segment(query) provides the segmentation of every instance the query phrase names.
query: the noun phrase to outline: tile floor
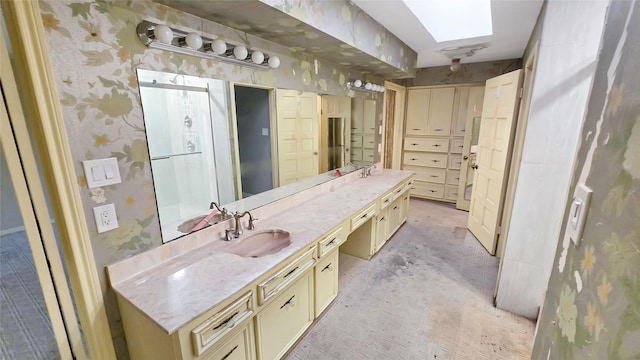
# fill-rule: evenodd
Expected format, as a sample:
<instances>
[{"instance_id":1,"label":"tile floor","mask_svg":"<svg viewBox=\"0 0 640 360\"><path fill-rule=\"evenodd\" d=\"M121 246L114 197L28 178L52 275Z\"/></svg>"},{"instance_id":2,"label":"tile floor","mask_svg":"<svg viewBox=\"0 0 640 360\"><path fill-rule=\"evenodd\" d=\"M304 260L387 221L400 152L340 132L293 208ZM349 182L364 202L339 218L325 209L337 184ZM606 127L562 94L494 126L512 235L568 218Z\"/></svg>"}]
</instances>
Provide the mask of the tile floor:
<instances>
[{"instance_id":1,"label":"tile floor","mask_svg":"<svg viewBox=\"0 0 640 360\"><path fill-rule=\"evenodd\" d=\"M498 259L489 255L466 228L467 212L458 211L451 205L412 198L408 221L370 261L340 254L339 294L335 301L313 325L287 356L289 360L336 359L529 359L535 325L533 321L496 309L493 305L493 295L498 267Z\"/></svg>"}]
</instances>

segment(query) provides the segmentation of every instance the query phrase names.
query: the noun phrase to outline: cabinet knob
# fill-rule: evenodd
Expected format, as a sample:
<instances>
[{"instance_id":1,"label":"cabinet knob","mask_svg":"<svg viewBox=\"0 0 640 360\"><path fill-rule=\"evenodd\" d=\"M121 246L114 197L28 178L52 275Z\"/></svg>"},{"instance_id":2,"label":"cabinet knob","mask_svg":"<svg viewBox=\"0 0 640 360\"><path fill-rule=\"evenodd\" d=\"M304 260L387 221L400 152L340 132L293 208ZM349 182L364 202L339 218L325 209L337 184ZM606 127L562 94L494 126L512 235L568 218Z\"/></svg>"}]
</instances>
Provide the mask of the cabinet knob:
<instances>
[{"instance_id":1,"label":"cabinet knob","mask_svg":"<svg viewBox=\"0 0 640 360\"><path fill-rule=\"evenodd\" d=\"M476 170L478 169L478 165L476 164L475 164L471 165L472 170L473 169L477 169Z\"/></svg>"},{"instance_id":2,"label":"cabinet knob","mask_svg":"<svg viewBox=\"0 0 640 360\"><path fill-rule=\"evenodd\" d=\"M465 155L464 157L463 155L463 159L465 160L468 160L469 157Z\"/></svg>"}]
</instances>

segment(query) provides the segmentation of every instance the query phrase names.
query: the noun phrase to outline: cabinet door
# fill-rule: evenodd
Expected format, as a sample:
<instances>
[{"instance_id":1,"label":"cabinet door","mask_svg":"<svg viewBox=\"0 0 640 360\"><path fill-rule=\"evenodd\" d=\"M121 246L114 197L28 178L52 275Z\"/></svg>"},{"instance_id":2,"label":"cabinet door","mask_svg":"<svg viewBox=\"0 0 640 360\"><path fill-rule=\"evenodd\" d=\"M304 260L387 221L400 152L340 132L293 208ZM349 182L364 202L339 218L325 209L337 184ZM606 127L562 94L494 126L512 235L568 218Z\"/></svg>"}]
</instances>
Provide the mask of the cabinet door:
<instances>
[{"instance_id":1,"label":"cabinet door","mask_svg":"<svg viewBox=\"0 0 640 360\"><path fill-rule=\"evenodd\" d=\"M407 221L409 208L410 202L409 204L410 199L409 192L406 192L401 196L402 202L400 217L400 224L402 224Z\"/></svg>"},{"instance_id":2,"label":"cabinet door","mask_svg":"<svg viewBox=\"0 0 640 360\"><path fill-rule=\"evenodd\" d=\"M250 323L234 335L231 335L228 340L215 350L198 358L204 360L251 360L255 359L255 341L253 333L253 324Z\"/></svg>"},{"instance_id":3,"label":"cabinet door","mask_svg":"<svg viewBox=\"0 0 640 360\"><path fill-rule=\"evenodd\" d=\"M315 275L315 317L317 318L331 303L336 298L338 291L338 250L336 249L324 257L317 264L314 271Z\"/></svg>"},{"instance_id":4,"label":"cabinet door","mask_svg":"<svg viewBox=\"0 0 640 360\"><path fill-rule=\"evenodd\" d=\"M363 133L363 127L364 105L364 99L352 98L352 105L351 128L351 133Z\"/></svg>"},{"instance_id":5,"label":"cabinet door","mask_svg":"<svg viewBox=\"0 0 640 360\"><path fill-rule=\"evenodd\" d=\"M387 239L388 227L389 218L388 220L389 210L388 212L389 206L380 211L377 217L376 231L375 250L377 252L383 246Z\"/></svg>"},{"instance_id":6,"label":"cabinet door","mask_svg":"<svg viewBox=\"0 0 640 360\"><path fill-rule=\"evenodd\" d=\"M376 104L375 100L365 99L363 106L363 133L370 134L375 134L376 113Z\"/></svg>"},{"instance_id":7,"label":"cabinet door","mask_svg":"<svg viewBox=\"0 0 640 360\"><path fill-rule=\"evenodd\" d=\"M386 238L389 239L393 235L400 225L401 211L401 199L395 201L389 208L389 219Z\"/></svg>"},{"instance_id":8,"label":"cabinet door","mask_svg":"<svg viewBox=\"0 0 640 360\"><path fill-rule=\"evenodd\" d=\"M407 108L406 123L406 135L425 135L427 132L428 109L429 109L431 89L410 89L408 92Z\"/></svg>"},{"instance_id":9,"label":"cabinet door","mask_svg":"<svg viewBox=\"0 0 640 360\"><path fill-rule=\"evenodd\" d=\"M257 338L257 344L258 358L262 360L280 359L311 324L314 318L313 299L313 274L310 270L308 273L282 292L261 312L255 318Z\"/></svg>"},{"instance_id":10,"label":"cabinet door","mask_svg":"<svg viewBox=\"0 0 640 360\"><path fill-rule=\"evenodd\" d=\"M431 93L428 120L428 124L426 132L427 135L434 135L449 136L451 131L451 125L452 119L455 88L440 88L438 89L432 89Z\"/></svg>"},{"instance_id":11,"label":"cabinet door","mask_svg":"<svg viewBox=\"0 0 640 360\"><path fill-rule=\"evenodd\" d=\"M362 138L362 146L365 148L369 149L373 149L375 144L375 139L374 135L364 135Z\"/></svg>"}]
</instances>

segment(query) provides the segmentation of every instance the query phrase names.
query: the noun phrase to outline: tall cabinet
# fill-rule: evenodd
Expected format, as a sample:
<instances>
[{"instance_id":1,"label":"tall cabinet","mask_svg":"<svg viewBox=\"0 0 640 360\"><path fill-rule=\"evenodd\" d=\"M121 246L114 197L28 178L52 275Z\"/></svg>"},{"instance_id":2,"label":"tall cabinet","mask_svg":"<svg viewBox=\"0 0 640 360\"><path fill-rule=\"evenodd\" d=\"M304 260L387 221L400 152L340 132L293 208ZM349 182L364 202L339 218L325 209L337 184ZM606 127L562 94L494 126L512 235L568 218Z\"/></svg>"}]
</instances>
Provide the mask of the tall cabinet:
<instances>
[{"instance_id":1,"label":"tall cabinet","mask_svg":"<svg viewBox=\"0 0 640 360\"><path fill-rule=\"evenodd\" d=\"M406 117L403 150L403 169L412 171L416 174L411 191L412 196L449 202L456 202L458 198L458 191L466 122L468 114L475 113L482 107L482 98L468 96L471 88L485 88L482 86L434 86L408 88Z\"/></svg>"},{"instance_id":2,"label":"tall cabinet","mask_svg":"<svg viewBox=\"0 0 640 360\"><path fill-rule=\"evenodd\" d=\"M351 131L351 162L357 165L362 164L371 164L374 160L375 136L375 118L376 104L375 100L352 98Z\"/></svg>"}]
</instances>

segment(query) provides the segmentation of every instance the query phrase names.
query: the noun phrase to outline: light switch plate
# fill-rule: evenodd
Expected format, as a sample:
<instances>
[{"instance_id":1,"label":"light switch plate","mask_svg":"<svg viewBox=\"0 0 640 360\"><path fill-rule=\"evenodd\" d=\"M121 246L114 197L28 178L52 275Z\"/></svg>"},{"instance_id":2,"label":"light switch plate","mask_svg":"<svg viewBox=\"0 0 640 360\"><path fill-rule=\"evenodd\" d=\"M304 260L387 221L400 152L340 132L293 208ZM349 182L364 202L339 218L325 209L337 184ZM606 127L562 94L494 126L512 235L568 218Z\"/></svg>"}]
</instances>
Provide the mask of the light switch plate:
<instances>
[{"instance_id":1,"label":"light switch plate","mask_svg":"<svg viewBox=\"0 0 640 360\"><path fill-rule=\"evenodd\" d=\"M121 178L119 170L117 158L113 157L112 158L108 158L93 160L89 160L83 161L83 167L87 184L90 189L114 184L121 183Z\"/></svg>"},{"instance_id":2,"label":"light switch plate","mask_svg":"<svg viewBox=\"0 0 640 360\"><path fill-rule=\"evenodd\" d=\"M105 204L107 205L98 206L93 208L94 215L96 222L97 229L98 233L101 233L118 228L117 218L114 204Z\"/></svg>"},{"instance_id":3,"label":"light switch plate","mask_svg":"<svg viewBox=\"0 0 640 360\"><path fill-rule=\"evenodd\" d=\"M592 190L583 184L578 184L574 192L574 197L570 207L568 220L566 225L569 236L576 246L579 245L582 238L584 227L587 216L591 198Z\"/></svg>"}]
</instances>

